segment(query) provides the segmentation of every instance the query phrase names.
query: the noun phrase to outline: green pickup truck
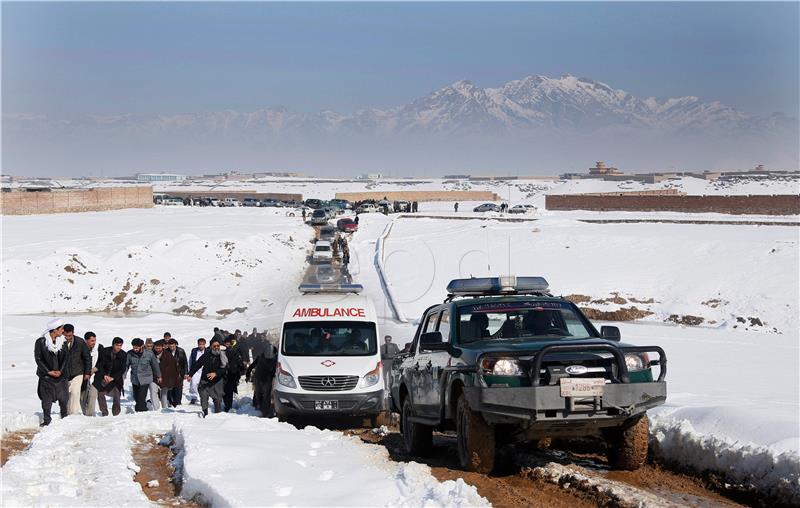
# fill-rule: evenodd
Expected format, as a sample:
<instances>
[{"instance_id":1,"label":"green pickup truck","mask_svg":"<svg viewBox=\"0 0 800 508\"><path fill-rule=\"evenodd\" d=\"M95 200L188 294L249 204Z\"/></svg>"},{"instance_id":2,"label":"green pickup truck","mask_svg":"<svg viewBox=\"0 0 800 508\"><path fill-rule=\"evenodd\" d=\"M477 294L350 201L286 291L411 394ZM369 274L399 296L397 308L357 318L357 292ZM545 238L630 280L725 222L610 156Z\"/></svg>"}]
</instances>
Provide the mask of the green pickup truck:
<instances>
[{"instance_id":1,"label":"green pickup truck","mask_svg":"<svg viewBox=\"0 0 800 508\"><path fill-rule=\"evenodd\" d=\"M455 279L448 286L448 296L443 303L431 306L424 313L408 350L393 359L390 384L392 409L401 414L400 425L407 453L423 456L431 450L432 430L456 430L460 464L466 470L487 473L494 468L497 445L567 437L600 436L606 440L610 467L633 471L645 462L648 446L648 409L666 402L666 355L659 346L640 347L621 343L619 329L610 325L597 330L573 303L550 294L546 280L540 277L510 277ZM653 367L658 367L658 376L654 379Z\"/></svg>"}]
</instances>

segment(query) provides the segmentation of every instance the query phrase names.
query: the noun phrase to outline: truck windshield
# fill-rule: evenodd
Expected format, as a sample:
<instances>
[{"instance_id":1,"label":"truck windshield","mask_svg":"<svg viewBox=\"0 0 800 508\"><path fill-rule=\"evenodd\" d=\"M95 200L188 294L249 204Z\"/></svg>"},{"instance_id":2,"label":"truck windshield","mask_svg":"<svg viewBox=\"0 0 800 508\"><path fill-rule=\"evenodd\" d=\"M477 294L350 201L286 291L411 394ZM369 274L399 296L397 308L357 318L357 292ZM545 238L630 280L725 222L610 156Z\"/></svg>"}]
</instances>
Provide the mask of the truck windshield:
<instances>
[{"instance_id":1,"label":"truck windshield","mask_svg":"<svg viewBox=\"0 0 800 508\"><path fill-rule=\"evenodd\" d=\"M314 322L295 322L285 323L282 340L282 354L289 356L369 356L377 353L377 345L375 324L366 322L316 321Z\"/></svg>"},{"instance_id":2,"label":"truck windshield","mask_svg":"<svg viewBox=\"0 0 800 508\"><path fill-rule=\"evenodd\" d=\"M557 339L563 337L574 339L583 339L593 337L581 318L570 304L558 302L546 302L531 301L527 302L490 302L460 307L459 334L461 344L484 340L505 339Z\"/></svg>"}]
</instances>

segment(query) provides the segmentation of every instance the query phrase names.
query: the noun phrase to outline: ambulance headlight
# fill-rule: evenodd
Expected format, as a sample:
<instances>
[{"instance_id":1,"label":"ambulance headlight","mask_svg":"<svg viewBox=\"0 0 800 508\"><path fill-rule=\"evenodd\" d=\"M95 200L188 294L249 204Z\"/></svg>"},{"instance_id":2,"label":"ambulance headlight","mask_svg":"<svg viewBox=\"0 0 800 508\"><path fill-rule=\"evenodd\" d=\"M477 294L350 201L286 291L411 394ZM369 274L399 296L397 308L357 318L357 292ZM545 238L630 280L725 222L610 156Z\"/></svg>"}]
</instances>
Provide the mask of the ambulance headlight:
<instances>
[{"instance_id":1,"label":"ambulance headlight","mask_svg":"<svg viewBox=\"0 0 800 508\"><path fill-rule=\"evenodd\" d=\"M366 388L367 387L373 386L380 381L381 367L381 362L378 362L376 368L369 372L362 378L361 383L362 387Z\"/></svg>"},{"instance_id":2,"label":"ambulance headlight","mask_svg":"<svg viewBox=\"0 0 800 508\"><path fill-rule=\"evenodd\" d=\"M278 374L277 378L279 384L286 387L291 388L296 388L297 386L292 375L288 372L282 369L282 368L279 362L277 368Z\"/></svg>"}]
</instances>

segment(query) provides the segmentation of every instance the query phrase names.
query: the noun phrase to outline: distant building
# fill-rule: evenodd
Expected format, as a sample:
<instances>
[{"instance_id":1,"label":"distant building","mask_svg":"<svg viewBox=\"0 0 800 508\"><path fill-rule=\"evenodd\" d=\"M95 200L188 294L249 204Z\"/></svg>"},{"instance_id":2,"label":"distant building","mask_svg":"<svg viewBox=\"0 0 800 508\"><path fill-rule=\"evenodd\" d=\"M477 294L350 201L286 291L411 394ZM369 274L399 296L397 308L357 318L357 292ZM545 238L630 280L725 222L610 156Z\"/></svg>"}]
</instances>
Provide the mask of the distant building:
<instances>
[{"instance_id":1,"label":"distant building","mask_svg":"<svg viewBox=\"0 0 800 508\"><path fill-rule=\"evenodd\" d=\"M136 175L139 182L174 182L183 181L187 178L185 175L173 174L161 173L157 174L151 173L140 173Z\"/></svg>"},{"instance_id":2,"label":"distant building","mask_svg":"<svg viewBox=\"0 0 800 508\"><path fill-rule=\"evenodd\" d=\"M616 175L623 175L622 171L614 167L607 167L603 161L597 161L594 167L589 168L589 174L597 176Z\"/></svg>"},{"instance_id":3,"label":"distant building","mask_svg":"<svg viewBox=\"0 0 800 508\"><path fill-rule=\"evenodd\" d=\"M444 175L443 179L448 180L464 180L468 179L472 176L471 175L465 174L456 174L452 175Z\"/></svg>"},{"instance_id":4,"label":"distant building","mask_svg":"<svg viewBox=\"0 0 800 508\"><path fill-rule=\"evenodd\" d=\"M383 175L379 173L365 173L367 174L363 174L356 177L357 180L375 180L382 179Z\"/></svg>"}]
</instances>

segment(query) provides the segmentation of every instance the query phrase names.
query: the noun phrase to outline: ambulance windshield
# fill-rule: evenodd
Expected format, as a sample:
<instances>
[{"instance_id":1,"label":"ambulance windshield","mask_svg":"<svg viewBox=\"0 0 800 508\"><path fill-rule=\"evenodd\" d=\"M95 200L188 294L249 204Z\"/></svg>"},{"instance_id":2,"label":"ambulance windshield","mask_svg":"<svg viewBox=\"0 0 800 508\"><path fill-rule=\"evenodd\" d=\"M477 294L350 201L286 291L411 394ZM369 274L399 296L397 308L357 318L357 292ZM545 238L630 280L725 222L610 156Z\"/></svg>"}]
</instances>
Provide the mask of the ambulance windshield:
<instances>
[{"instance_id":1,"label":"ambulance windshield","mask_svg":"<svg viewBox=\"0 0 800 508\"><path fill-rule=\"evenodd\" d=\"M325 321L293 322L285 323L283 332L282 345L282 354L289 356L369 356L377 353L377 344L375 324L367 322Z\"/></svg>"}]
</instances>

